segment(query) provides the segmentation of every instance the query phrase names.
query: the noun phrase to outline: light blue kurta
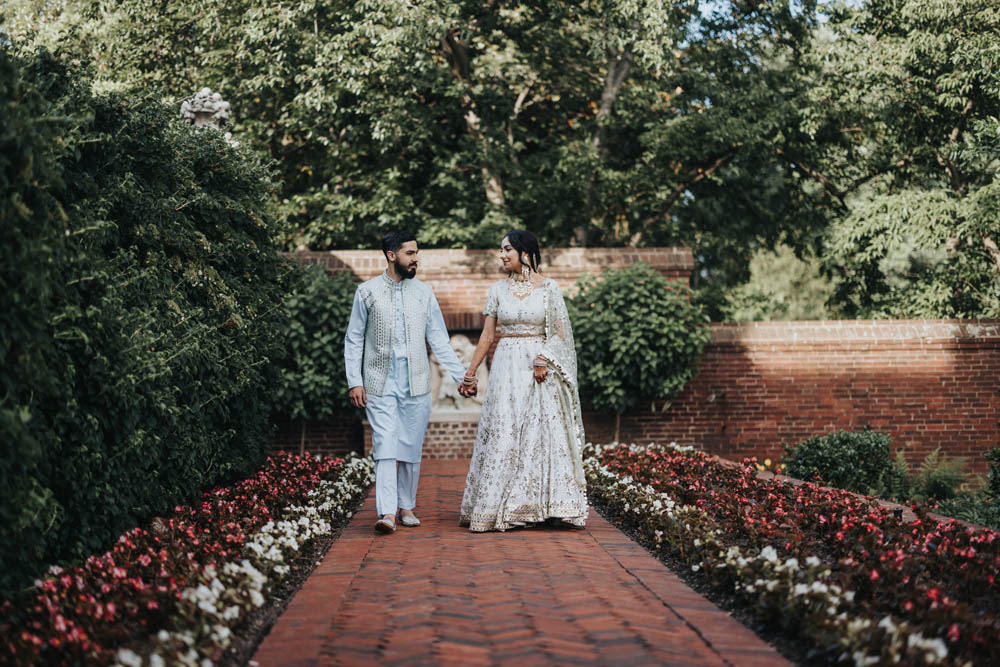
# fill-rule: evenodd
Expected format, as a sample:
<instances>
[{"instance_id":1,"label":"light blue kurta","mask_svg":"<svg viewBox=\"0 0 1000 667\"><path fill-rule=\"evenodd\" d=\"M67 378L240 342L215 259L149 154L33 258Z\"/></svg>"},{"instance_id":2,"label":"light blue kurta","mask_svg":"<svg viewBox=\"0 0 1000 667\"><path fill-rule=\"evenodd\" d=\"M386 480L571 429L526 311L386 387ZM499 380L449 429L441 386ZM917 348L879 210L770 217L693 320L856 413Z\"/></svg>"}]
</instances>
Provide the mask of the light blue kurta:
<instances>
[{"instance_id":1,"label":"light blue kurta","mask_svg":"<svg viewBox=\"0 0 1000 667\"><path fill-rule=\"evenodd\" d=\"M403 318L403 291L401 281L391 288L393 320L391 367L382 395L367 394L366 414L373 434L373 459L394 459L415 464L421 460L422 446L432 405L431 392L416 396L411 395L407 349L406 329ZM461 383L465 370L450 344L442 313L436 299L432 297L428 303L426 339L440 363L457 383ZM350 387L363 386L362 369L363 348L368 317L364 301L356 293L345 339L348 348L346 373Z\"/></svg>"}]
</instances>

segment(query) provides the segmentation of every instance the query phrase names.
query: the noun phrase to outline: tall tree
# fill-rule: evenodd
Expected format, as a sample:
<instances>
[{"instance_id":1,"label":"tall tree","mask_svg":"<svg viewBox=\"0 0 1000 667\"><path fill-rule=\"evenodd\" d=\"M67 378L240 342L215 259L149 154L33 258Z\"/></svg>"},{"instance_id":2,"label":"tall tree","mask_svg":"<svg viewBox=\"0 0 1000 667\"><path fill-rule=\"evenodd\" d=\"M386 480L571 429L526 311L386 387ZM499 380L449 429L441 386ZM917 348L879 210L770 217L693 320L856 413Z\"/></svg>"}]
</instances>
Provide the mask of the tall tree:
<instances>
[{"instance_id":1,"label":"tall tree","mask_svg":"<svg viewBox=\"0 0 1000 667\"><path fill-rule=\"evenodd\" d=\"M812 56L820 73L809 95L807 132L816 139L804 152L784 156L829 195L838 215L827 240L826 263L839 281L838 301L850 312L863 316L928 317L1000 316L1000 179L1000 2L992 0L870 0L858 11L840 7L833 15L829 37L818 42Z\"/></svg>"},{"instance_id":2,"label":"tall tree","mask_svg":"<svg viewBox=\"0 0 1000 667\"><path fill-rule=\"evenodd\" d=\"M621 244L684 243L707 248L698 254L708 262L730 254L713 246L722 239L751 246L780 237L787 215L763 212L778 194L796 186L790 171L774 164L774 151L759 148L786 122L798 74L793 66L814 22L814 1L716 2L709 13L695 0L610 0L519 2L449 0L427 3L386 0L271 3L260 0L208 0L198 3L90 0L10 0L4 10L20 17L14 38L27 39L33 23L71 52L94 58L104 86L152 93L176 101L207 84L232 101L240 138L269 152L281 165L285 187L278 207L290 226L288 243L320 248L365 245L384 227L410 222L426 245L489 246L511 224L529 227L549 243ZM700 231L709 209L693 205L708 197L733 225L713 219L717 233ZM788 89L776 96L767 89L777 85Z\"/></svg>"}]
</instances>

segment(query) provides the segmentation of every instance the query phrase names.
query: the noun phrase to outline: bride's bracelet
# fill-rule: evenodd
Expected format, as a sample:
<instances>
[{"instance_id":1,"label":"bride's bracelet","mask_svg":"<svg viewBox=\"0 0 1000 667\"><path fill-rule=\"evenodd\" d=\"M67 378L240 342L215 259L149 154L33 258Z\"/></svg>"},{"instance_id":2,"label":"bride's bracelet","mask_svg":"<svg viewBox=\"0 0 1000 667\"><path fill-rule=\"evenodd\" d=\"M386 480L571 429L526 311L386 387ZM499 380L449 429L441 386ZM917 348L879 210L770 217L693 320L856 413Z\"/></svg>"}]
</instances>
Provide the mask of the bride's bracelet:
<instances>
[{"instance_id":1,"label":"bride's bracelet","mask_svg":"<svg viewBox=\"0 0 1000 667\"><path fill-rule=\"evenodd\" d=\"M477 378L473 376L472 377L468 376L464 376L463 379L462 384L465 385L470 385L474 384L477 380Z\"/></svg>"},{"instance_id":2,"label":"bride's bracelet","mask_svg":"<svg viewBox=\"0 0 1000 667\"><path fill-rule=\"evenodd\" d=\"M534 367L547 367L548 362L545 360L541 360L537 359L533 362Z\"/></svg>"}]
</instances>

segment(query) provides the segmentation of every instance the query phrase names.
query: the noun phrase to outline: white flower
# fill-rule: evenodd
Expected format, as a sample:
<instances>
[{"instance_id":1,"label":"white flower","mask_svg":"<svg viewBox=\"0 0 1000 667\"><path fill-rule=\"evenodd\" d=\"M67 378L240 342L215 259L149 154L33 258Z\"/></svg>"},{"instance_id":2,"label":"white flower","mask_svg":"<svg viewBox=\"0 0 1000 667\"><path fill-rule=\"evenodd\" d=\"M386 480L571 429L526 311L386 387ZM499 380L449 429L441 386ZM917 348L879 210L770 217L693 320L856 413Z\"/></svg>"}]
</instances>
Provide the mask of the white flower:
<instances>
[{"instance_id":1,"label":"white flower","mask_svg":"<svg viewBox=\"0 0 1000 667\"><path fill-rule=\"evenodd\" d=\"M693 565L692 564L691 569L693 572L697 572L700 570L700 566L698 565Z\"/></svg>"},{"instance_id":2,"label":"white flower","mask_svg":"<svg viewBox=\"0 0 1000 667\"><path fill-rule=\"evenodd\" d=\"M868 656L862 651L857 651L852 654L856 667L866 667L870 665L876 664L880 661L880 656Z\"/></svg>"},{"instance_id":3,"label":"white flower","mask_svg":"<svg viewBox=\"0 0 1000 667\"><path fill-rule=\"evenodd\" d=\"M778 555L776 551L773 546L768 545L763 548L760 553L760 556L769 562L776 562L778 559Z\"/></svg>"},{"instance_id":4,"label":"white flower","mask_svg":"<svg viewBox=\"0 0 1000 667\"><path fill-rule=\"evenodd\" d=\"M142 667L142 657L138 654L126 648L121 648L117 653L116 657L119 662L127 667Z\"/></svg>"},{"instance_id":5,"label":"white flower","mask_svg":"<svg viewBox=\"0 0 1000 667\"><path fill-rule=\"evenodd\" d=\"M166 663L162 657L158 653L154 653L149 656L149 662L151 667L166 667Z\"/></svg>"}]
</instances>

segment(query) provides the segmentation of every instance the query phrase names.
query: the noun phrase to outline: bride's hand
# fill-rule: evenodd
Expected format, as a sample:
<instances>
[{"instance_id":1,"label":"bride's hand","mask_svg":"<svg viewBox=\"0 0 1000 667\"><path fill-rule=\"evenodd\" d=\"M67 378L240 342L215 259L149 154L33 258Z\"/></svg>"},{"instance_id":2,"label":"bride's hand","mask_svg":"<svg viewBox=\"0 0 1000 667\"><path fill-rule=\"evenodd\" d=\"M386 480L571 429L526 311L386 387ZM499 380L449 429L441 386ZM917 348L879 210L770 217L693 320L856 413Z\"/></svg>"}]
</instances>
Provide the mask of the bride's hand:
<instances>
[{"instance_id":1,"label":"bride's hand","mask_svg":"<svg viewBox=\"0 0 1000 667\"><path fill-rule=\"evenodd\" d=\"M539 383L543 382L546 378L548 373L548 367L546 366L535 365L533 367L535 380Z\"/></svg>"}]
</instances>

